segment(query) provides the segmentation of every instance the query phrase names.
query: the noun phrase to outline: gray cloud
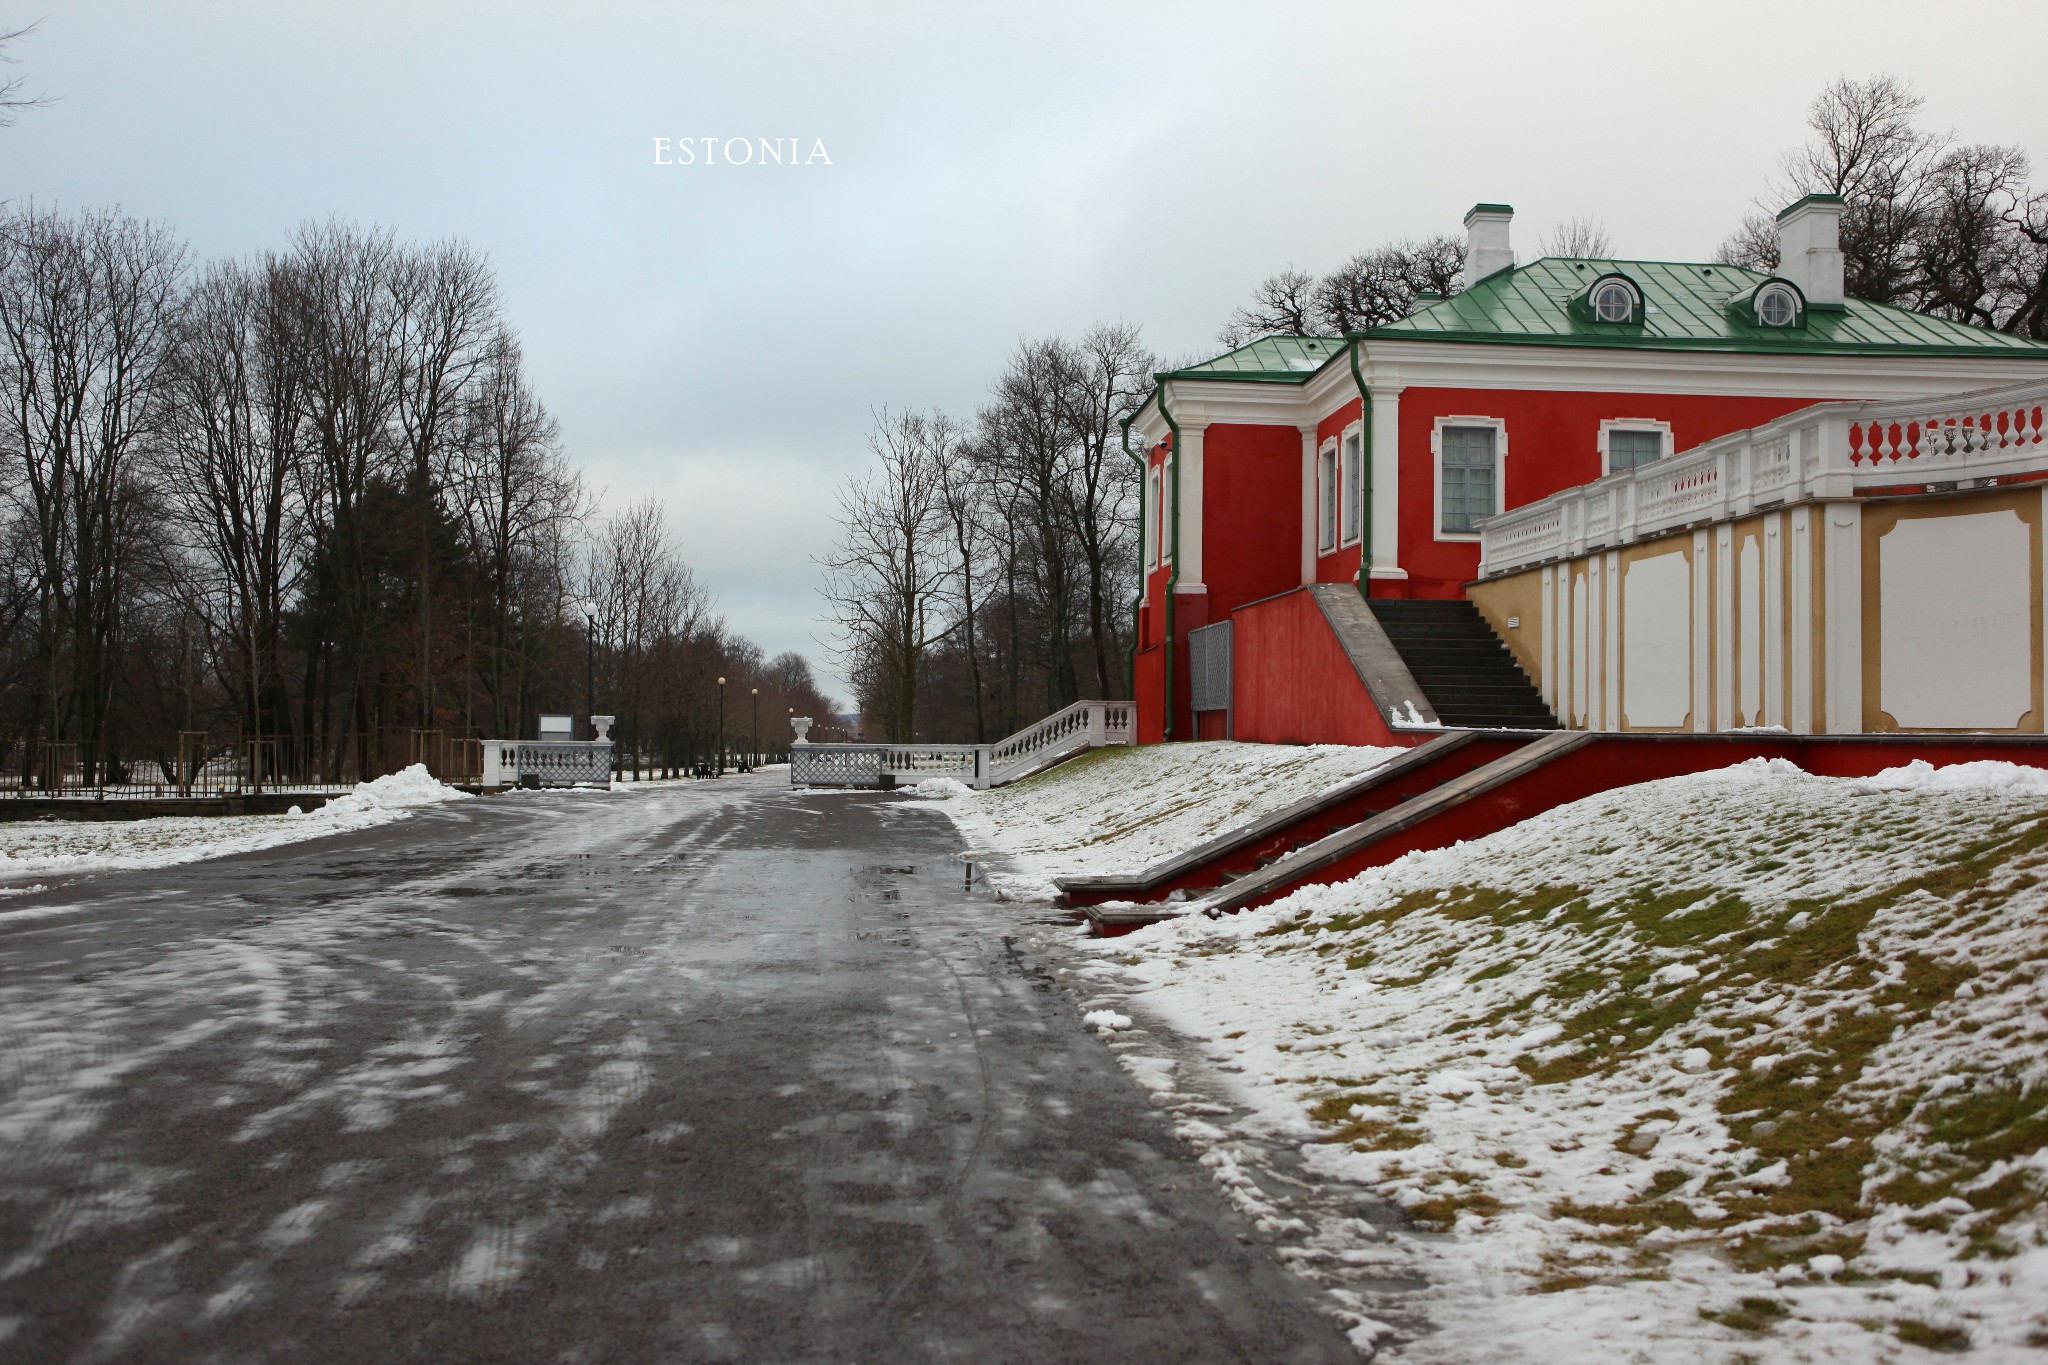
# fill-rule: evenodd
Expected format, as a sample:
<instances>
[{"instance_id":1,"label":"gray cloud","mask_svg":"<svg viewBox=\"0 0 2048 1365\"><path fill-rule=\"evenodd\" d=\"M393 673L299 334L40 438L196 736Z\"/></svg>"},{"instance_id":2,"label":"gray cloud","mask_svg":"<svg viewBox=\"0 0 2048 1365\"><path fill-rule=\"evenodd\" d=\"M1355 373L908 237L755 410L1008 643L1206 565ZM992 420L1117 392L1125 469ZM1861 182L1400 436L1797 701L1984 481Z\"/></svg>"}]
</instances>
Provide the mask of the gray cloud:
<instances>
[{"instance_id":1,"label":"gray cloud","mask_svg":"<svg viewBox=\"0 0 2048 1365\"><path fill-rule=\"evenodd\" d=\"M615 501L659 491L698 571L737 628L770 649L815 649L819 605L809 559L829 537L832 485L862 464L868 412L882 403L970 410L1018 337L1128 317L1166 354L1199 350L1256 279L1289 262L1317 270L1385 237L1450 229L1475 199L1513 201L1524 253L1551 224L1579 213L1605 220L1621 252L1699 258L1731 227L1798 129L1804 102L1837 72L1900 71L1928 95L1930 120L1976 139L2048 148L2048 105L1984 74L1987 34L2005 53L2037 50L2048 37L2048 12L2033 4L1945 5L1938 25L1921 4L1524 5L1508 4L756 5L115 3L64 6L19 48L33 85L63 97L0 136L0 194L68 205L115 202L174 224L207 254L274 246L300 220L332 214L385 222L412 236L462 234L494 257L538 380L576 452ZM831 167L654 167L653 137L822 138Z\"/></svg>"}]
</instances>

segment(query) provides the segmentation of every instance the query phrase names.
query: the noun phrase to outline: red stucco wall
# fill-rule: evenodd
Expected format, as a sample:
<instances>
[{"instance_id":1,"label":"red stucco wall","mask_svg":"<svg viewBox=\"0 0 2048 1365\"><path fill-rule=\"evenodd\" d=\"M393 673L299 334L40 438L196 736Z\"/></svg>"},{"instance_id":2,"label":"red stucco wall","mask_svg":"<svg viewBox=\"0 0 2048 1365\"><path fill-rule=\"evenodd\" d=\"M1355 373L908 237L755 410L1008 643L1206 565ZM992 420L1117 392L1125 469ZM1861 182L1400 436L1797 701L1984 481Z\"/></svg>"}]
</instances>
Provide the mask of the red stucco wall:
<instances>
[{"instance_id":1,"label":"red stucco wall","mask_svg":"<svg viewBox=\"0 0 2048 1365\"><path fill-rule=\"evenodd\" d=\"M1189 705L1189 665L1186 633L1209 623L1208 598L1206 594L1181 592L1175 595L1174 644L1172 651L1174 724L1171 736L1164 734L1166 711L1164 692L1166 649L1162 644L1139 650L1134 661L1134 698L1138 707L1138 743L1153 743L1165 738L1184 740L1196 737L1194 714Z\"/></svg>"},{"instance_id":2,"label":"red stucco wall","mask_svg":"<svg viewBox=\"0 0 2048 1365\"><path fill-rule=\"evenodd\" d=\"M1207 427L1202 444L1204 520L1203 582L1209 592L1211 619L1218 619L1239 605L1299 586L1301 519L1300 470L1301 435L1293 426L1217 424Z\"/></svg>"},{"instance_id":3,"label":"red stucco wall","mask_svg":"<svg viewBox=\"0 0 2048 1365\"><path fill-rule=\"evenodd\" d=\"M1677 453L1729 432L1749 428L1820 400L1812 398L1749 397L1408 388L1400 396L1399 565L1408 572L1407 595L1456 599L1478 571L1478 543L1436 541L1435 469L1431 441L1438 417L1477 416L1502 419L1506 432L1505 507L1512 509L1601 477L1598 435L1602 420L1637 418L1669 422ZM1391 587L1376 580L1371 589L1377 595Z\"/></svg>"},{"instance_id":4,"label":"red stucco wall","mask_svg":"<svg viewBox=\"0 0 2048 1365\"><path fill-rule=\"evenodd\" d=\"M1363 745L1408 745L1428 736L1391 732L1311 595L1301 588L1243 608L1233 614L1235 738L1246 741L1278 743L1329 743Z\"/></svg>"}]
</instances>

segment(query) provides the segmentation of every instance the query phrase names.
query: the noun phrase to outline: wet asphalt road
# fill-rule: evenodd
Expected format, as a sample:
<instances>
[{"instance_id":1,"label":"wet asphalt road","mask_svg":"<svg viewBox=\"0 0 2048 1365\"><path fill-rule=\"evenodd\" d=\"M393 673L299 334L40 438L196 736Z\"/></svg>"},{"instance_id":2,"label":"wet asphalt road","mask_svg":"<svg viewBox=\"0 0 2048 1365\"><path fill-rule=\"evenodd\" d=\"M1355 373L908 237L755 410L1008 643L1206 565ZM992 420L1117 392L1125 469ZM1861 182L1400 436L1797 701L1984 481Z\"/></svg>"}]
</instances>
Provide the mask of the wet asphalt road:
<instances>
[{"instance_id":1,"label":"wet asphalt road","mask_svg":"<svg viewBox=\"0 0 2048 1365\"><path fill-rule=\"evenodd\" d=\"M378 830L167 871L102 876L7 902L0 912L0 1361L1328 1361L1356 1359L1305 1286L1276 1265L1010 932L1027 910L962 891L951 824L919 802L876 795L795 795L766 778L617 795L518 797L460 803Z\"/></svg>"}]
</instances>

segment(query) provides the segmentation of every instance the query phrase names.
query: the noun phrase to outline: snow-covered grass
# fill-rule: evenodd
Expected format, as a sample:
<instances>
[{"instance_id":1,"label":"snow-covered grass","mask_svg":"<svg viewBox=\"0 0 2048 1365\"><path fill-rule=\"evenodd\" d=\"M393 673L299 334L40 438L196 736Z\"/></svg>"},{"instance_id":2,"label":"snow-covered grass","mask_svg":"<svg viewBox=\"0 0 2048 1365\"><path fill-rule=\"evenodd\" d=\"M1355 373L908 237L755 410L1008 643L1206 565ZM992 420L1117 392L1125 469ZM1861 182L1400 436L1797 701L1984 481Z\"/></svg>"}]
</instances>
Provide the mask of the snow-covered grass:
<instances>
[{"instance_id":1,"label":"snow-covered grass","mask_svg":"<svg viewBox=\"0 0 2048 1365\"><path fill-rule=\"evenodd\" d=\"M1360 1317L1355 1339L1399 1360L1905 1360L1969 1344L1981 1358L2034 1358L2048 1331L2048 774L2001 765L1911 766L1872 780L1827 779L1764 762L1618 790L1241 915L1185 918L1087 947L1088 1024L1137 1015L1137 1027L1104 1036L1161 1102L1207 1087L1240 1117L1179 1103L1180 1128L1235 1199ZM1388 1237L1339 1203L1269 1198L1249 1174L1284 1153L1312 1183L1372 1191L1404 1207L1411 1230ZM1037 859L1058 863L1060 830L1017 823Z\"/></svg>"},{"instance_id":2,"label":"snow-covered grass","mask_svg":"<svg viewBox=\"0 0 2048 1365\"><path fill-rule=\"evenodd\" d=\"M1326 745L1280 746L1220 741L1095 750L1019 783L978 794L950 779L928 780L909 790L915 795L938 798L978 852L999 851L1001 860L981 859L1004 894L1033 898L1052 896L1054 877L1138 870L1225 830L1250 821L1376 766L1401 750Z\"/></svg>"},{"instance_id":3,"label":"snow-covered grass","mask_svg":"<svg viewBox=\"0 0 2048 1365\"><path fill-rule=\"evenodd\" d=\"M295 814L228 817L173 816L127 821L41 821L0 823L0 881L43 875L161 867L285 844L399 820L416 808L467 798L466 794L432 779L421 764L362 784L312 811Z\"/></svg>"}]
</instances>

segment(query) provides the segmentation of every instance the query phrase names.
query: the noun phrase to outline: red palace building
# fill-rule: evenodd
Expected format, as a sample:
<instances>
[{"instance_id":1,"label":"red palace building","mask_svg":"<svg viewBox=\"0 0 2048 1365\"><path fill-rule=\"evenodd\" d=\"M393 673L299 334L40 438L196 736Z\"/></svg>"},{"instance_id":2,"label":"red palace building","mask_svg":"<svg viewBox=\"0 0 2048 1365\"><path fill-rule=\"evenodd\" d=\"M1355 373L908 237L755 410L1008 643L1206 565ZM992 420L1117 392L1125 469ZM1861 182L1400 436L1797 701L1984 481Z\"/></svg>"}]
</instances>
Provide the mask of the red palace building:
<instances>
[{"instance_id":1,"label":"red palace building","mask_svg":"<svg viewBox=\"0 0 2048 1365\"><path fill-rule=\"evenodd\" d=\"M1629 728L1628 711L1685 718L1665 723L1703 730L1778 714L1726 701L1736 675L1806 688L1796 633L1819 619L1792 596L1820 570L1825 508L1863 506L1871 489L1820 478L1815 434L1793 416L1818 404L1913 402L2048 378L2048 345L1844 296L1839 198L1815 194L1778 215L1783 264L1775 277L1725 264L1551 258L1515 264L1509 206L1480 203L1468 215L1467 288L1389 324L1349 337L1270 337L1167 374L1128 425L1129 448L1144 463L1142 580L1132 669L1141 741L1230 737L1281 742L1412 743L1432 725ZM1643 467L1680 468L1675 456L1775 422L1793 422L1782 442L1794 473L1803 449L1810 481L1775 504L1761 482L1649 537L1583 535L1545 559L1524 554L1490 598L1482 579L1483 538L1511 514L1585 488L1648 489ZM1659 545L1684 557L1692 587L1668 589L1699 635L1663 628L1645 610L1674 573L1639 574L1631 647L1624 638L1623 576ZM1619 689L1608 711L1589 659L1633 667L1639 692L1661 675L1685 681L1685 692L1636 702ZM1754 597L1759 642L1737 661L1734 624L1716 641L1712 621ZM1768 581L1786 609L1764 603L1765 571L1745 567L1746 535L1790 566ZM1929 497L2002 481L1929 478L1905 491ZM1653 638L1697 652L1666 667L1643 652ZM1785 723L1823 724L1803 693L1781 707ZM2040 558L2039 497L2019 510ZM1658 494L1667 502L1699 493L1697 479ZM1853 530L1828 530L1835 565ZM1809 674L1828 643L1817 635L1805 661ZM1709 701L1723 654L1722 703ZM1830 637L1841 668L1852 645Z\"/></svg>"}]
</instances>

